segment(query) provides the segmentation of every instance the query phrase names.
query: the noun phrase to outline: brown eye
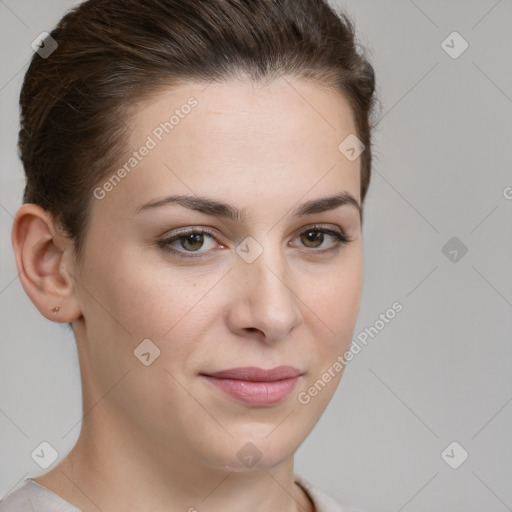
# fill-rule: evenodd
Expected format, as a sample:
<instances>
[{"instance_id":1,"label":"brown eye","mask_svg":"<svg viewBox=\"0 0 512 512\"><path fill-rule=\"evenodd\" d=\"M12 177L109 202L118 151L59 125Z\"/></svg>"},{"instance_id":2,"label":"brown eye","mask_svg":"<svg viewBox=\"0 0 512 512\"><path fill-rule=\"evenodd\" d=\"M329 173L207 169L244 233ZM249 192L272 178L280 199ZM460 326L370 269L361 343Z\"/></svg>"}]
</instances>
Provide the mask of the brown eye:
<instances>
[{"instance_id":1,"label":"brown eye","mask_svg":"<svg viewBox=\"0 0 512 512\"><path fill-rule=\"evenodd\" d=\"M316 248L322 245L324 238L324 233L317 230L309 230L301 234L301 239L305 246L311 248Z\"/></svg>"},{"instance_id":2,"label":"brown eye","mask_svg":"<svg viewBox=\"0 0 512 512\"><path fill-rule=\"evenodd\" d=\"M193 233L183 236L180 240L180 244L184 250L188 250L195 251L201 248L204 242L204 237L202 233Z\"/></svg>"},{"instance_id":3,"label":"brown eye","mask_svg":"<svg viewBox=\"0 0 512 512\"><path fill-rule=\"evenodd\" d=\"M215 239L214 235L204 230L197 229L181 232L159 241L158 246L167 252L183 257L191 257L204 256L209 250L214 248L216 239ZM210 246L208 247L208 241L210 241Z\"/></svg>"},{"instance_id":4,"label":"brown eye","mask_svg":"<svg viewBox=\"0 0 512 512\"><path fill-rule=\"evenodd\" d=\"M321 251L316 252L323 252L323 250L335 249L350 242L351 240L343 231L339 231L322 227L318 227L314 226L304 231L300 234L301 244L303 246L310 249L324 249ZM324 243L327 237L335 240L328 245Z\"/></svg>"}]
</instances>

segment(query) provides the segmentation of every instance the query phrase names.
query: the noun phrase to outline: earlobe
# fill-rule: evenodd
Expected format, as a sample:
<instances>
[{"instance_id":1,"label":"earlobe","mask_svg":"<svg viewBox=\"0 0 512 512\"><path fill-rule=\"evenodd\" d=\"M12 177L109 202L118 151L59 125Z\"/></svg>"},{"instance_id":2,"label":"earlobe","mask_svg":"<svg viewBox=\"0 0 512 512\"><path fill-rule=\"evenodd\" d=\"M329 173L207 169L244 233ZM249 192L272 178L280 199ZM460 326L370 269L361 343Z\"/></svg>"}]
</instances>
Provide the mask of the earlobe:
<instances>
[{"instance_id":1,"label":"earlobe","mask_svg":"<svg viewBox=\"0 0 512 512\"><path fill-rule=\"evenodd\" d=\"M19 279L25 291L40 313L48 319L59 322L66 323L71 322L81 316L81 311L77 301L73 279L65 264L72 260L72 242L58 233L51 215L40 207L34 204L24 204L19 209L14 220L11 236Z\"/></svg>"}]
</instances>

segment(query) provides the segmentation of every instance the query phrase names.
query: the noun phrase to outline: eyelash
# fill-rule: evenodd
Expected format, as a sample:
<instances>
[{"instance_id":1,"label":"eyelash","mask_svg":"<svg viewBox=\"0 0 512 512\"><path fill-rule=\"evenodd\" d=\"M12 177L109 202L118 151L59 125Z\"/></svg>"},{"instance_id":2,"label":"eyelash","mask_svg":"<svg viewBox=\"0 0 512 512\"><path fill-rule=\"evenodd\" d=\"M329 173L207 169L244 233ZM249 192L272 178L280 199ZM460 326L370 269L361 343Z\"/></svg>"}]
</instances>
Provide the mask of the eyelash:
<instances>
[{"instance_id":1,"label":"eyelash","mask_svg":"<svg viewBox=\"0 0 512 512\"><path fill-rule=\"evenodd\" d=\"M204 229L189 229L189 230L178 233L172 236L158 241L157 244L160 248L166 252L173 254L181 258L198 258L209 251L188 251L172 249L169 247L172 242L184 239L192 234L207 235L215 239L214 233ZM312 248L311 251L323 253L338 249L342 246L347 244L353 240L342 230L338 231L323 227L314 225L299 233L298 238L305 233L313 231L333 236L336 239L334 245L328 249L321 250Z\"/></svg>"}]
</instances>

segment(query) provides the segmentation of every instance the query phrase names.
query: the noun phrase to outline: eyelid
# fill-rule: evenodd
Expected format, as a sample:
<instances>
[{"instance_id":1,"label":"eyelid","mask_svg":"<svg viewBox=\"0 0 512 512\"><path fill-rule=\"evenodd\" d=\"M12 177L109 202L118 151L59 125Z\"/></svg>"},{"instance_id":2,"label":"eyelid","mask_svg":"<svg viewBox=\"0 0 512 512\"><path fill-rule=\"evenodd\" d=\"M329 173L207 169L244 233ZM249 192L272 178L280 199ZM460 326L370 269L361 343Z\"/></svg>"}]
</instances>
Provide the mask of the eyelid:
<instances>
[{"instance_id":1,"label":"eyelid","mask_svg":"<svg viewBox=\"0 0 512 512\"><path fill-rule=\"evenodd\" d=\"M301 234L308 231L315 231L315 230L329 234L342 236L349 239L347 232L340 226L334 226L331 224L326 224L316 223L299 229L294 236L295 238Z\"/></svg>"}]
</instances>

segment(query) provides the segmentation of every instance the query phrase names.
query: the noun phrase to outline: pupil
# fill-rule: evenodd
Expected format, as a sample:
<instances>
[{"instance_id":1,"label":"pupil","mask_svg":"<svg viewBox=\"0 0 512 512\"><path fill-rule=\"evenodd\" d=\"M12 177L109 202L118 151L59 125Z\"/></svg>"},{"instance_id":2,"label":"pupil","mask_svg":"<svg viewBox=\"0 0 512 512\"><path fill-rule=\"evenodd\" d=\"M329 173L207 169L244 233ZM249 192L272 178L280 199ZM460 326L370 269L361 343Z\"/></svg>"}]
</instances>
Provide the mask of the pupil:
<instances>
[{"instance_id":1,"label":"pupil","mask_svg":"<svg viewBox=\"0 0 512 512\"><path fill-rule=\"evenodd\" d=\"M316 231L309 231L308 233L307 231L307 236L308 242L318 242L318 240L321 244L323 237L323 233Z\"/></svg>"},{"instance_id":2,"label":"pupil","mask_svg":"<svg viewBox=\"0 0 512 512\"><path fill-rule=\"evenodd\" d=\"M197 233L194 233L189 235L188 236L185 240L185 241L188 245L190 242L193 246L193 244L197 244L200 246L198 247L192 247L193 249L195 248L196 249L200 247L202 243L202 235Z\"/></svg>"}]
</instances>

